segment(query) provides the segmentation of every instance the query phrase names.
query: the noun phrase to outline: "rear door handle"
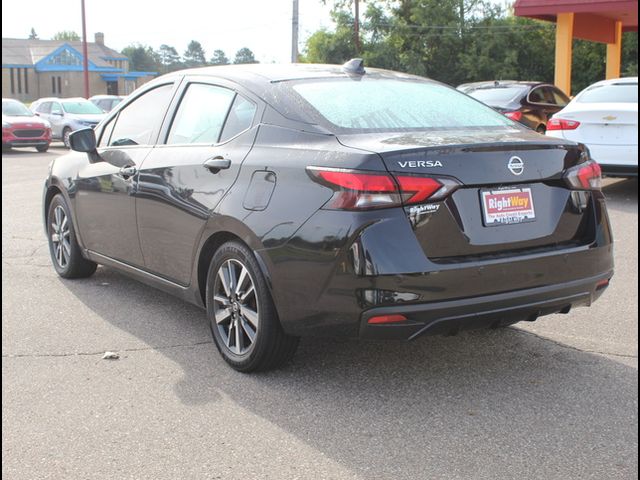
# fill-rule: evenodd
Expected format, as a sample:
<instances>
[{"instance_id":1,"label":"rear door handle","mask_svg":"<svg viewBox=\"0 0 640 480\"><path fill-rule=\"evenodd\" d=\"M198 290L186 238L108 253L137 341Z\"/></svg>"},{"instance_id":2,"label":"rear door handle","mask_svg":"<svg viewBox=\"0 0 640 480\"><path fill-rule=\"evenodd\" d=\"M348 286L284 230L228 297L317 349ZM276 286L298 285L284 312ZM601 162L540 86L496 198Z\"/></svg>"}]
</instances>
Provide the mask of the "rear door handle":
<instances>
[{"instance_id":1,"label":"rear door handle","mask_svg":"<svg viewBox=\"0 0 640 480\"><path fill-rule=\"evenodd\" d=\"M119 171L120 175L126 179L133 176L137 173L137 168L134 166L125 166L127 167L122 167Z\"/></svg>"},{"instance_id":2,"label":"rear door handle","mask_svg":"<svg viewBox=\"0 0 640 480\"><path fill-rule=\"evenodd\" d=\"M221 170L230 168L231 164L231 160L225 158L220 156L219 156L208 159L202 165L213 173L217 173Z\"/></svg>"}]
</instances>

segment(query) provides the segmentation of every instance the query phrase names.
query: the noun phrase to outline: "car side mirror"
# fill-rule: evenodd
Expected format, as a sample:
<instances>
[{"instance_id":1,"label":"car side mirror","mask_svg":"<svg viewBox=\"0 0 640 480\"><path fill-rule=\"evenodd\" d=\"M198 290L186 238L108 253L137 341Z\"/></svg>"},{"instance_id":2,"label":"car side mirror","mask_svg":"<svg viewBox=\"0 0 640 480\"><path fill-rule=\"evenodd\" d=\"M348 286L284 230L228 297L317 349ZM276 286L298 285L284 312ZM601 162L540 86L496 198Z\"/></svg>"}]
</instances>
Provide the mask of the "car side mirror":
<instances>
[{"instance_id":1,"label":"car side mirror","mask_svg":"<svg viewBox=\"0 0 640 480\"><path fill-rule=\"evenodd\" d=\"M84 128L72 132L69 137L69 143L72 150L80 152L91 153L96 152L97 146L95 131L91 128Z\"/></svg>"},{"instance_id":2,"label":"car side mirror","mask_svg":"<svg viewBox=\"0 0 640 480\"><path fill-rule=\"evenodd\" d=\"M51 112L51 115L59 116L61 117L65 115L61 112Z\"/></svg>"}]
</instances>

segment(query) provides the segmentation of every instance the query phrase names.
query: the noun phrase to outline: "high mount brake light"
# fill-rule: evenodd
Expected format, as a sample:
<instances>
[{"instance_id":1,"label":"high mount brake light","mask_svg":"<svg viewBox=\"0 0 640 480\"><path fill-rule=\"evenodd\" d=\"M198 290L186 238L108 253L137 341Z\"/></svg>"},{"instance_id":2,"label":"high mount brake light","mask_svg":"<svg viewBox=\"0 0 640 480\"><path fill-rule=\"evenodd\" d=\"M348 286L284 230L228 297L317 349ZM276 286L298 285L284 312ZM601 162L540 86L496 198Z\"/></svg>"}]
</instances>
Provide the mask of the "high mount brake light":
<instances>
[{"instance_id":1,"label":"high mount brake light","mask_svg":"<svg viewBox=\"0 0 640 480\"><path fill-rule=\"evenodd\" d=\"M563 130L575 130L580 126L580 122L574 120L570 120L559 118L552 118L547 122L546 131Z\"/></svg>"},{"instance_id":2,"label":"high mount brake light","mask_svg":"<svg viewBox=\"0 0 640 480\"><path fill-rule=\"evenodd\" d=\"M317 167L307 167L307 171L314 180L336 191L324 208L328 209L361 210L392 207L430 202L441 200L461 185L457 182L447 178L436 178L420 176L398 175L393 176L386 173Z\"/></svg>"},{"instance_id":3,"label":"high mount brake light","mask_svg":"<svg viewBox=\"0 0 640 480\"><path fill-rule=\"evenodd\" d=\"M564 179L571 189L578 190L601 190L601 168L599 164L592 160L590 160L569 169L564 175Z\"/></svg>"}]
</instances>

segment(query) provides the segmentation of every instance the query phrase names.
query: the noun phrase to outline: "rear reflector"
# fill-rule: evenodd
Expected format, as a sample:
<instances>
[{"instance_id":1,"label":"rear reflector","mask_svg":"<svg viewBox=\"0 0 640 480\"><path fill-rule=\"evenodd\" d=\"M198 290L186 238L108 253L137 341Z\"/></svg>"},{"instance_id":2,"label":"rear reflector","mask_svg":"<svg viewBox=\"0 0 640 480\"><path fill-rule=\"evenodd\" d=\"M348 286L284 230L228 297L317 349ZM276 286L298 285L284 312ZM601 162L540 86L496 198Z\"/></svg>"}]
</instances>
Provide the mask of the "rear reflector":
<instances>
[{"instance_id":1,"label":"rear reflector","mask_svg":"<svg viewBox=\"0 0 640 480\"><path fill-rule=\"evenodd\" d=\"M578 190L601 190L601 168L599 164L593 160L589 160L566 171L564 178L570 188Z\"/></svg>"},{"instance_id":2,"label":"rear reflector","mask_svg":"<svg viewBox=\"0 0 640 480\"><path fill-rule=\"evenodd\" d=\"M372 317L366 322L369 324L382 324L397 323L406 321L408 319L403 315L398 314L394 315L384 315Z\"/></svg>"},{"instance_id":3,"label":"rear reflector","mask_svg":"<svg viewBox=\"0 0 640 480\"><path fill-rule=\"evenodd\" d=\"M546 126L547 131L560 130L575 130L580 126L580 122L577 121L558 118L551 118L547 123L547 128Z\"/></svg>"},{"instance_id":4,"label":"rear reflector","mask_svg":"<svg viewBox=\"0 0 640 480\"><path fill-rule=\"evenodd\" d=\"M522 118L522 112L520 111L514 111L512 112L505 112L504 115L511 119L515 121L520 121Z\"/></svg>"},{"instance_id":5,"label":"rear reflector","mask_svg":"<svg viewBox=\"0 0 640 480\"><path fill-rule=\"evenodd\" d=\"M596 288L596 290L600 290L609 286L610 280L608 279L604 280L603 280L597 283Z\"/></svg>"},{"instance_id":6,"label":"rear reflector","mask_svg":"<svg viewBox=\"0 0 640 480\"><path fill-rule=\"evenodd\" d=\"M312 179L332 189L335 193L324 208L331 209L358 210L392 207L437 201L444 198L460 186L459 182L449 178L436 178L421 176L398 175L394 176L386 173L319 167L306 167Z\"/></svg>"}]
</instances>

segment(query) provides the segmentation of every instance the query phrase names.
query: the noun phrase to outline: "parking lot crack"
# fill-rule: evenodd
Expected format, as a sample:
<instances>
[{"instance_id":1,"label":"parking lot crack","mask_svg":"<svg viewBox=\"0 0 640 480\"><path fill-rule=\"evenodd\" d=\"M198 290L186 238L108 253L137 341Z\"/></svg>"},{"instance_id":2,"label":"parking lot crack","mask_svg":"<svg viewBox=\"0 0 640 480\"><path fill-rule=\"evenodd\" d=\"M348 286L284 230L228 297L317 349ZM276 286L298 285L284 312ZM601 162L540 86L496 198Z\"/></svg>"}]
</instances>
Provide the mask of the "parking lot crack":
<instances>
[{"instance_id":1,"label":"parking lot crack","mask_svg":"<svg viewBox=\"0 0 640 480\"><path fill-rule=\"evenodd\" d=\"M535 337L539 339L553 344L563 348L584 353L596 354L616 357L637 359L639 357L637 355L620 353L615 352L585 349L563 343L547 338L535 333L528 331L518 329L521 333Z\"/></svg>"},{"instance_id":2,"label":"parking lot crack","mask_svg":"<svg viewBox=\"0 0 640 480\"><path fill-rule=\"evenodd\" d=\"M51 353L35 353L13 354L3 354L1 358L36 358L59 357L71 357L94 356L102 356L107 349L106 350L86 352ZM163 346L132 348L117 350L113 350L119 353L140 352L144 351L163 350L182 348L189 348L212 343L212 341L203 341L199 342L182 344L176 344Z\"/></svg>"}]
</instances>

